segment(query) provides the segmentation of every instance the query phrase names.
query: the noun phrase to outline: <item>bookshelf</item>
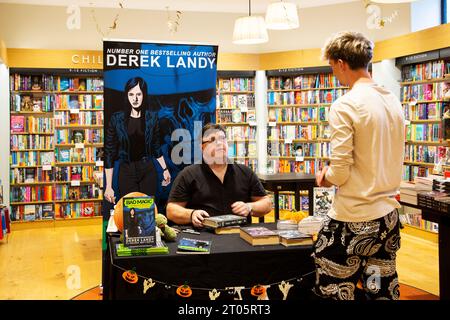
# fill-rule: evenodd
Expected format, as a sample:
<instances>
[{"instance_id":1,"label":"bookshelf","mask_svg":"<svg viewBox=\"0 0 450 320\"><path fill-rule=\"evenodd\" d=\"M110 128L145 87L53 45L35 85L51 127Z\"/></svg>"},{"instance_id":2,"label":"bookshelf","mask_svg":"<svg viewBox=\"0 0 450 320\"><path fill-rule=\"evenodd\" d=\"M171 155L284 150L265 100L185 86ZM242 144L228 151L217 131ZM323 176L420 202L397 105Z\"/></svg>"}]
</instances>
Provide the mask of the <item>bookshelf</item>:
<instances>
[{"instance_id":1,"label":"bookshelf","mask_svg":"<svg viewBox=\"0 0 450 320\"><path fill-rule=\"evenodd\" d=\"M450 48L446 48L411 56L396 58L396 65L401 71L400 95L405 117L405 155L403 169L403 181L413 181L417 177L425 177L431 174L442 175L444 170L450 167L450 149L447 141L443 139L442 119L445 99L445 89L450 80L448 76L450 72ZM421 210L413 207L403 206L402 222L412 228L435 233L438 232L437 224L422 219Z\"/></svg>"},{"instance_id":2,"label":"bookshelf","mask_svg":"<svg viewBox=\"0 0 450 320\"><path fill-rule=\"evenodd\" d=\"M273 173L294 172L312 174L318 171L329 158L330 154L330 130L328 122L328 112L332 103L347 92L348 88L340 85L338 81L332 74L331 67L313 67L307 68L276 70L270 70L266 72L267 78L267 113L268 117L267 132L267 173ZM281 210L293 210L295 207L293 194L282 194L279 203ZM308 196L301 196L300 211L308 211Z\"/></svg>"},{"instance_id":3,"label":"bookshelf","mask_svg":"<svg viewBox=\"0 0 450 320\"><path fill-rule=\"evenodd\" d=\"M229 158L236 163L244 164L256 172L257 170L257 131L255 99L255 72L239 71L218 71L217 90L216 122L225 127L228 140L229 154Z\"/></svg>"},{"instance_id":4,"label":"bookshelf","mask_svg":"<svg viewBox=\"0 0 450 320\"><path fill-rule=\"evenodd\" d=\"M10 106L11 134L10 164L11 212L11 220L17 222L88 217L101 214L102 190L95 181L94 172L103 172L103 80L100 70L85 71L76 69L11 69L10 74L11 101Z\"/></svg>"}]
</instances>

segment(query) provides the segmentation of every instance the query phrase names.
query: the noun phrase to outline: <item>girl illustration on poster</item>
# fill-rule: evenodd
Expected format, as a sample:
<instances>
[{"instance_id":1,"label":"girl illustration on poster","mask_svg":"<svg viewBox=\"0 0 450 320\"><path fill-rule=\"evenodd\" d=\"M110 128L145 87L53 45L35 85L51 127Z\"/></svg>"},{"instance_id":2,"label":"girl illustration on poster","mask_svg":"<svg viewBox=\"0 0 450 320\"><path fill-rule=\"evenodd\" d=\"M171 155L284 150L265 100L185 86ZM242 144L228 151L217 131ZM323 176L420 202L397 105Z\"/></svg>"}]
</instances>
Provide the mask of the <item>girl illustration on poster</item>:
<instances>
[{"instance_id":1,"label":"girl illustration on poster","mask_svg":"<svg viewBox=\"0 0 450 320\"><path fill-rule=\"evenodd\" d=\"M105 174L106 180L104 197L108 202L115 203L117 195L113 189L114 164L119 159L118 186L118 193L122 196L132 192L140 192L150 195L155 195L157 188L157 175L152 158L156 159L163 172L162 186L170 185L171 175L161 152L160 131L160 124L157 113L148 110L147 83L140 77L133 77L126 82L124 90L125 110L112 113L105 135Z\"/></svg>"}]
</instances>

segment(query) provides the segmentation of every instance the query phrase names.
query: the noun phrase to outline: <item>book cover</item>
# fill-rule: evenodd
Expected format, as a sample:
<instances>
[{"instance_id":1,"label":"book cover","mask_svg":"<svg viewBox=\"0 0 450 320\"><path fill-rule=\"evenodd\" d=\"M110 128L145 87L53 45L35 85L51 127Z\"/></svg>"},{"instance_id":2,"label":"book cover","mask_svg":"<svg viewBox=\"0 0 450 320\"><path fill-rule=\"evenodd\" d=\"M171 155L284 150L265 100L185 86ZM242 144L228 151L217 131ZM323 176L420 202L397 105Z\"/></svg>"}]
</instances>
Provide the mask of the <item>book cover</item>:
<instances>
[{"instance_id":1,"label":"book cover","mask_svg":"<svg viewBox=\"0 0 450 320\"><path fill-rule=\"evenodd\" d=\"M279 237L277 233L265 227L242 227L240 230L240 237L249 243L254 246L257 245L272 245L279 244Z\"/></svg>"},{"instance_id":2,"label":"book cover","mask_svg":"<svg viewBox=\"0 0 450 320\"><path fill-rule=\"evenodd\" d=\"M68 149L60 149L59 152L59 162L70 162L70 150Z\"/></svg>"},{"instance_id":3,"label":"book cover","mask_svg":"<svg viewBox=\"0 0 450 320\"><path fill-rule=\"evenodd\" d=\"M73 130L72 133L71 139L72 143L84 143L85 139L84 130Z\"/></svg>"},{"instance_id":4,"label":"book cover","mask_svg":"<svg viewBox=\"0 0 450 320\"><path fill-rule=\"evenodd\" d=\"M241 120L242 118L240 109L234 109L236 110L232 110L232 121L233 123L237 123L241 122Z\"/></svg>"},{"instance_id":5,"label":"book cover","mask_svg":"<svg viewBox=\"0 0 450 320\"><path fill-rule=\"evenodd\" d=\"M42 207L42 219L54 219L54 214L53 205L51 204L44 204Z\"/></svg>"},{"instance_id":6,"label":"book cover","mask_svg":"<svg viewBox=\"0 0 450 320\"><path fill-rule=\"evenodd\" d=\"M70 167L70 180L82 180L82 167L80 166L74 166Z\"/></svg>"},{"instance_id":7,"label":"book cover","mask_svg":"<svg viewBox=\"0 0 450 320\"><path fill-rule=\"evenodd\" d=\"M231 89L231 85L230 80L226 79L223 79L221 82L220 91L230 91Z\"/></svg>"},{"instance_id":8,"label":"book cover","mask_svg":"<svg viewBox=\"0 0 450 320\"><path fill-rule=\"evenodd\" d=\"M154 198L151 196L146 196L142 197L125 197L123 200L124 240L124 245L127 247L150 247L156 245L155 216L155 207Z\"/></svg>"},{"instance_id":9,"label":"book cover","mask_svg":"<svg viewBox=\"0 0 450 320\"><path fill-rule=\"evenodd\" d=\"M328 188L317 187L315 188L314 189L314 199L313 204L314 216L324 216L327 214L331 207L334 197L335 192L335 188L334 187Z\"/></svg>"},{"instance_id":10,"label":"book cover","mask_svg":"<svg viewBox=\"0 0 450 320\"><path fill-rule=\"evenodd\" d=\"M81 216L87 217L96 215L95 214L95 212L94 203L92 202L84 202L86 203L82 203L82 207Z\"/></svg>"},{"instance_id":11,"label":"book cover","mask_svg":"<svg viewBox=\"0 0 450 320\"><path fill-rule=\"evenodd\" d=\"M64 77L61 77L60 80L60 86L59 90L61 91L65 91L69 90L69 79Z\"/></svg>"},{"instance_id":12,"label":"book cover","mask_svg":"<svg viewBox=\"0 0 450 320\"><path fill-rule=\"evenodd\" d=\"M25 205L24 208L24 220L27 221L32 221L36 220L36 209L35 205Z\"/></svg>"},{"instance_id":13,"label":"book cover","mask_svg":"<svg viewBox=\"0 0 450 320\"><path fill-rule=\"evenodd\" d=\"M224 227L234 225L241 225L247 223L247 219L246 217L230 214L228 215L223 215L208 217L205 218L202 225L207 226L213 228Z\"/></svg>"},{"instance_id":14,"label":"book cover","mask_svg":"<svg viewBox=\"0 0 450 320\"><path fill-rule=\"evenodd\" d=\"M177 248L177 253L190 253L205 254L209 254L211 249L211 242L212 241L187 238L181 238L179 241Z\"/></svg>"},{"instance_id":15,"label":"book cover","mask_svg":"<svg viewBox=\"0 0 450 320\"><path fill-rule=\"evenodd\" d=\"M247 122L252 122L256 121L256 110L255 110L252 109L247 111Z\"/></svg>"},{"instance_id":16,"label":"book cover","mask_svg":"<svg viewBox=\"0 0 450 320\"><path fill-rule=\"evenodd\" d=\"M42 152L40 153L41 159L41 165L53 165L54 163L54 153L52 152Z\"/></svg>"},{"instance_id":17,"label":"book cover","mask_svg":"<svg viewBox=\"0 0 450 320\"><path fill-rule=\"evenodd\" d=\"M238 95L237 98L237 105L239 109L246 109L248 107L247 102L247 95Z\"/></svg>"},{"instance_id":18,"label":"book cover","mask_svg":"<svg viewBox=\"0 0 450 320\"><path fill-rule=\"evenodd\" d=\"M11 132L18 133L24 132L25 121L25 117L23 116L21 116L11 115Z\"/></svg>"}]
</instances>

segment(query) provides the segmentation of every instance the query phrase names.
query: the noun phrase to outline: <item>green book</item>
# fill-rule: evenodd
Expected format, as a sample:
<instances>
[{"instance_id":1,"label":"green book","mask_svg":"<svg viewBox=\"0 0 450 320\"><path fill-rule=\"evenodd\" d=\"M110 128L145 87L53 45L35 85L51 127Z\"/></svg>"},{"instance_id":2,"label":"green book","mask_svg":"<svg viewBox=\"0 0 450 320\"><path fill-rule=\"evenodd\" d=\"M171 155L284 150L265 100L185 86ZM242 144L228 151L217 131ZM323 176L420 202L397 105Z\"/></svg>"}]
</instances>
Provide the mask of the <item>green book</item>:
<instances>
[{"instance_id":1,"label":"green book","mask_svg":"<svg viewBox=\"0 0 450 320\"><path fill-rule=\"evenodd\" d=\"M126 256L142 256L158 254L167 254L170 252L169 251L168 247L164 244L160 246L149 247L145 248L130 248L126 247L123 243L119 243L117 244L116 245L116 250L117 256L121 257Z\"/></svg>"}]
</instances>

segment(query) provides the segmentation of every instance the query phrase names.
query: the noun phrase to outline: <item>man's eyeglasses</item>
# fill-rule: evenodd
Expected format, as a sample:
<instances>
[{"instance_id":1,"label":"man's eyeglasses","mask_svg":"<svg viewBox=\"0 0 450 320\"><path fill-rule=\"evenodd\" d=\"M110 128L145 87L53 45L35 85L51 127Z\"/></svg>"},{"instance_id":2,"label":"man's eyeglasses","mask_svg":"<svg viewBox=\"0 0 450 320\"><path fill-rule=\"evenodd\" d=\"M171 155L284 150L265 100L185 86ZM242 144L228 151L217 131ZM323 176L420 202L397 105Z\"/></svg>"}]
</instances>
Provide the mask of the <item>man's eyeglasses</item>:
<instances>
[{"instance_id":1,"label":"man's eyeglasses","mask_svg":"<svg viewBox=\"0 0 450 320\"><path fill-rule=\"evenodd\" d=\"M213 143L213 142L220 143L218 142L226 143L226 139L227 140L225 136L214 137L214 136L212 137L208 140L202 141L202 144Z\"/></svg>"}]
</instances>

